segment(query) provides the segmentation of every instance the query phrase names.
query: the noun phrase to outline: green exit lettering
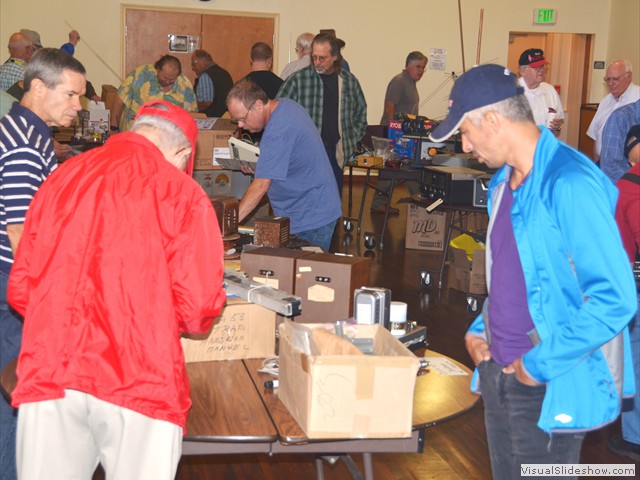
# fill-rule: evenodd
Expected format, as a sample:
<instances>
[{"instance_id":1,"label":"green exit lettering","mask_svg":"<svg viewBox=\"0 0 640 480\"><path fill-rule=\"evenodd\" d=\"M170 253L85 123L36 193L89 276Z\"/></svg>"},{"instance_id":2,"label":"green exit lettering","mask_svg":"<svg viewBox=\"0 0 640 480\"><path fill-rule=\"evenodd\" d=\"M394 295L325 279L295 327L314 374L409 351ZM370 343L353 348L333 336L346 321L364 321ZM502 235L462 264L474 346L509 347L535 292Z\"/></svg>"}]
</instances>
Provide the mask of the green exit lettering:
<instances>
[{"instance_id":1,"label":"green exit lettering","mask_svg":"<svg viewBox=\"0 0 640 480\"><path fill-rule=\"evenodd\" d=\"M536 9L534 16L534 23L541 24L551 24L555 23L555 9Z\"/></svg>"}]
</instances>

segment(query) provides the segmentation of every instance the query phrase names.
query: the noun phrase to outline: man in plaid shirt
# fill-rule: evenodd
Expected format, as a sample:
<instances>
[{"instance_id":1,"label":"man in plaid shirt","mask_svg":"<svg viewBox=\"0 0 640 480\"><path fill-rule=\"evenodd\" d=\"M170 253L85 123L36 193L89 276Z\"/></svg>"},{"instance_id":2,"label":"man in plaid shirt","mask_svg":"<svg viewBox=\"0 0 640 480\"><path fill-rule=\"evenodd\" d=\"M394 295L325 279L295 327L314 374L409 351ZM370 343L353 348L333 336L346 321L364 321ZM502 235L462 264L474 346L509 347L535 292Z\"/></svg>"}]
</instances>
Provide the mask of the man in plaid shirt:
<instances>
[{"instance_id":1,"label":"man in plaid shirt","mask_svg":"<svg viewBox=\"0 0 640 480\"><path fill-rule=\"evenodd\" d=\"M343 41L330 34L317 34L312 43L311 65L297 72L288 78L280 89L277 98L290 98L305 107L320 133L335 176L339 192L342 192L342 170L345 161L351 157L358 143L364 135L367 124L366 111L366 101L359 83L355 76L342 68L343 59L340 50L345 45Z\"/></svg>"}]
</instances>

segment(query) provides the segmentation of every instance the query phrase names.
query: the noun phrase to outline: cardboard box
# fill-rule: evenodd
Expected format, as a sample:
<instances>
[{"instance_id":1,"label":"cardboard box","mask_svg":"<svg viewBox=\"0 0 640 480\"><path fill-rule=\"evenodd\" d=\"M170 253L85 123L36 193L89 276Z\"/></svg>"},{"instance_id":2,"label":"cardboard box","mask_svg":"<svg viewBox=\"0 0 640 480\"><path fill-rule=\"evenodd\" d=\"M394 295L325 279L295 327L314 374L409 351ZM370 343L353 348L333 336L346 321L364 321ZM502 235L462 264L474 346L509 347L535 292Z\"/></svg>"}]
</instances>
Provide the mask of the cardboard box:
<instances>
[{"instance_id":1,"label":"cardboard box","mask_svg":"<svg viewBox=\"0 0 640 480\"><path fill-rule=\"evenodd\" d=\"M302 314L295 318L296 322L317 323L334 322L340 320L344 320L353 316L353 304L354 290L370 283L371 258L367 257L356 257L323 253L316 253L298 259L296 266L295 295L302 298Z\"/></svg>"},{"instance_id":2,"label":"cardboard box","mask_svg":"<svg viewBox=\"0 0 640 480\"><path fill-rule=\"evenodd\" d=\"M387 136L390 142L390 146L395 149L395 141L403 136L402 121L393 120L389 122L387 132Z\"/></svg>"},{"instance_id":3,"label":"cardboard box","mask_svg":"<svg viewBox=\"0 0 640 480\"><path fill-rule=\"evenodd\" d=\"M233 195L233 176L231 171L225 170L195 170L193 173L193 178L203 189L209 197L220 196L226 196Z\"/></svg>"},{"instance_id":4,"label":"cardboard box","mask_svg":"<svg viewBox=\"0 0 640 480\"><path fill-rule=\"evenodd\" d=\"M309 438L319 439L364 438L402 438L411 436L414 391L419 362L415 356L385 329L379 325L355 325L349 328L357 338L373 338L373 355L364 355L349 342L329 333L320 326L311 330L311 337L318 348L315 354L306 353L294 345L299 345L292 321L280 326L279 386L278 397L288 409Z\"/></svg>"},{"instance_id":5,"label":"cardboard box","mask_svg":"<svg viewBox=\"0 0 640 480\"><path fill-rule=\"evenodd\" d=\"M214 163L214 156L229 156L228 141L238 127L228 119L218 118L219 119L207 118L205 119L196 119L199 126L194 167L195 170L205 170L220 169L220 167ZM215 119L215 123L211 126L204 124L211 121Z\"/></svg>"},{"instance_id":6,"label":"cardboard box","mask_svg":"<svg viewBox=\"0 0 640 480\"><path fill-rule=\"evenodd\" d=\"M298 259L312 254L311 252L281 248L262 247L247 251L243 251L241 258L241 270L246 273L247 277L253 281L269 285L276 289L293 294L295 289L296 265Z\"/></svg>"},{"instance_id":7,"label":"cardboard box","mask_svg":"<svg viewBox=\"0 0 640 480\"><path fill-rule=\"evenodd\" d=\"M462 249L456 248L449 246L450 263L449 274L449 284L452 288L473 294L483 295L487 294L485 263L485 250L478 249L473 251L473 260L469 262L466 251Z\"/></svg>"},{"instance_id":8,"label":"cardboard box","mask_svg":"<svg viewBox=\"0 0 640 480\"><path fill-rule=\"evenodd\" d=\"M249 303L244 300L236 298L229 298L220 316L216 318L212 329L208 334L184 336L181 340L186 363L205 361L220 360L229 360L251 358L260 358L275 355L275 312L258 305Z\"/></svg>"},{"instance_id":9,"label":"cardboard box","mask_svg":"<svg viewBox=\"0 0 640 480\"><path fill-rule=\"evenodd\" d=\"M408 204L405 243L406 249L414 249L436 251L443 251L447 228L447 217L446 212L438 210L428 213L424 207L414 204Z\"/></svg>"}]
</instances>

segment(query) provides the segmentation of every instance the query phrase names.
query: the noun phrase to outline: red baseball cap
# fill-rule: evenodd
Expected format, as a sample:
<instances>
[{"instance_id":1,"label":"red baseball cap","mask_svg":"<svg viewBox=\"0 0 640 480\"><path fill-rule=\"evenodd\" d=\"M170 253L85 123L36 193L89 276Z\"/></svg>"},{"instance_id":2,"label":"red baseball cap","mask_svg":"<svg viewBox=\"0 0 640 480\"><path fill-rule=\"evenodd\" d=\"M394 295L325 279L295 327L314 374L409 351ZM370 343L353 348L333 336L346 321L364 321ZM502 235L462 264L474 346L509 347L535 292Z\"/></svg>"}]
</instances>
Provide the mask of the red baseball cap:
<instances>
[{"instance_id":1,"label":"red baseball cap","mask_svg":"<svg viewBox=\"0 0 640 480\"><path fill-rule=\"evenodd\" d=\"M196 151L196 144L198 132L197 126L192 116L187 111L180 107L165 101L157 100L153 100L142 105L139 109L135 118L145 115L149 115L161 117L177 126L187 138L191 146L192 151L185 170L188 175L192 176L195 155Z\"/></svg>"}]
</instances>

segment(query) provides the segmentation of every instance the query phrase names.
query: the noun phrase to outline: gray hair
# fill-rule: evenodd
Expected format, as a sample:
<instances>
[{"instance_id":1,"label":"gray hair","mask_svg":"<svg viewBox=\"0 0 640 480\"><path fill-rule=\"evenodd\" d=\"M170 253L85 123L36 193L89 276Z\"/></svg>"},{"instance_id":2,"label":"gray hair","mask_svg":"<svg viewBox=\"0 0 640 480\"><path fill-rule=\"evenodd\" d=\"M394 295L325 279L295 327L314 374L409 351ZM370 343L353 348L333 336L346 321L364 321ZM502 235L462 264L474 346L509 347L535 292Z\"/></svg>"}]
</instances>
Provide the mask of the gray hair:
<instances>
[{"instance_id":1,"label":"gray hair","mask_svg":"<svg viewBox=\"0 0 640 480\"><path fill-rule=\"evenodd\" d=\"M24 81L24 91L28 92L31 86L31 82L35 79L41 80L49 89L53 89L62 82L62 74L64 70L69 70L86 76L86 71L83 65L77 59L58 49L52 48L41 48L31 58L25 70Z\"/></svg>"},{"instance_id":2,"label":"gray hair","mask_svg":"<svg viewBox=\"0 0 640 480\"><path fill-rule=\"evenodd\" d=\"M311 43L313 40L314 36L312 33L306 32L298 36L296 42L296 46L304 52L311 52Z\"/></svg>"},{"instance_id":3,"label":"gray hair","mask_svg":"<svg viewBox=\"0 0 640 480\"><path fill-rule=\"evenodd\" d=\"M209 63L213 63L213 59L209 52L206 51L201 49L200 49L193 51L193 55L196 59L205 61Z\"/></svg>"},{"instance_id":4,"label":"gray hair","mask_svg":"<svg viewBox=\"0 0 640 480\"><path fill-rule=\"evenodd\" d=\"M529 102L524 94L519 94L496 103L481 107L472 111L467 114L467 118L476 126L480 125L485 114L489 112L494 112L510 121L517 123L535 122L533 116Z\"/></svg>"},{"instance_id":5,"label":"gray hair","mask_svg":"<svg viewBox=\"0 0 640 480\"><path fill-rule=\"evenodd\" d=\"M416 61L428 61L427 57L419 51L412 51L407 55L405 66L409 66L410 63Z\"/></svg>"},{"instance_id":6,"label":"gray hair","mask_svg":"<svg viewBox=\"0 0 640 480\"><path fill-rule=\"evenodd\" d=\"M185 148L191 148L191 144L180 128L170 121L164 118L153 115L142 115L135 120L131 129L132 133L144 128L151 128L160 131L163 135L158 136L159 142L158 147L167 150ZM162 105L156 105L154 108L167 109Z\"/></svg>"},{"instance_id":7,"label":"gray hair","mask_svg":"<svg viewBox=\"0 0 640 480\"><path fill-rule=\"evenodd\" d=\"M622 63L624 66L624 73L632 73L633 67L632 69L632 65L630 61L626 59L620 59L614 61L609 64L607 68L616 63Z\"/></svg>"}]
</instances>

